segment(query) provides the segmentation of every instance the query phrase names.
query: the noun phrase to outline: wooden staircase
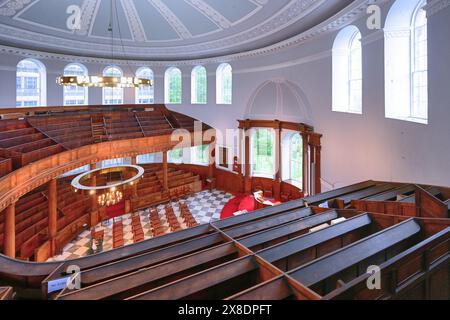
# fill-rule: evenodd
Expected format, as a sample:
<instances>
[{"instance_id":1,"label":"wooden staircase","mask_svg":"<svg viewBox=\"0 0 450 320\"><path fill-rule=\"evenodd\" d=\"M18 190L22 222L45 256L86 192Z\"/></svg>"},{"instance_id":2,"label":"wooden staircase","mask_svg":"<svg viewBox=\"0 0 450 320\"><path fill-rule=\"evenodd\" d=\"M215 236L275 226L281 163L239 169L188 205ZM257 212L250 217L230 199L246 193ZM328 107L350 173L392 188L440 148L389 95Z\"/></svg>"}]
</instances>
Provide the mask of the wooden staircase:
<instances>
[{"instance_id":1,"label":"wooden staircase","mask_svg":"<svg viewBox=\"0 0 450 320\"><path fill-rule=\"evenodd\" d=\"M92 136L94 140L94 143L99 143L103 142L104 138L106 135L104 124L104 120L103 117L99 116L91 116L91 120Z\"/></svg>"}]
</instances>

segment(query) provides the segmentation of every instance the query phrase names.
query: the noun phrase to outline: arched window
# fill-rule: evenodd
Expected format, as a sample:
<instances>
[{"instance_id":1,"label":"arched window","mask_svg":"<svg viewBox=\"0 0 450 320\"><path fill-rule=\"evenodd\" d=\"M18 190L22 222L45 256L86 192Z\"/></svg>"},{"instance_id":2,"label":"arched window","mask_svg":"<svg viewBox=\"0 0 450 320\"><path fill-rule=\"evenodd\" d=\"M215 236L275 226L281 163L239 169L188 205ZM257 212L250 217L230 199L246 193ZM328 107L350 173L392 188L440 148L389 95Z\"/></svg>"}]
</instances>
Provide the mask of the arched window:
<instances>
[{"instance_id":1,"label":"arched window","mask_svg":"<svg viewBox=\"0 0 450 320\"><path fill-rule=\"evenodd\" d=\"M26 59L18 62L16 73L16 107L46 106L46 70L44 65L40 61L32 59Z\"/></svg>"},{"instance_id":2,"label":"arched window","mask_svg":"<svg viewBox=\"0 0 450 320\"><path fill-rule=\"evenodd\" d=\"M166 70L165 75L165 103L170 104L182 104L182 72L177 68L173 67Z\"/></svg>"},{"instance_id":3,"label":"arched window","mask_svg":"<svg viewBox=\"0 0 450 320\"><path fill-rule=\"evenodd\" d=\"M153 104L154 102L154 86L144 86L146 87L142 87L136 88L136 104ZM144 67L139 69L138 69L136 73L136 77L144 79L152 80L153 81L154 80L154 76L153 72L150 68Z\"/></svg>"},{"instance_id":4,"label":"arched window","mask_svg":"<svg viewBox=\"0 0 450 320\"><path fill-rule=\"evenodd\" d=\"M196 66L191 73L191 104L207 104L207 74L206 69L202 66Z\"/></svg>"},{"instance_id":5,"label":"arched window","mask_svg":"<svg viewBox=\"0 0 450 320\"><path fill-rule=\"evenodd\" d=\"M88 105L88 87L70 86L63 86L63 98L65 106L78 105ZM70 64L65 67L64 72L64 76L88 76L88 71L86 67L80 64L74 64Z\"/></svg>"},{"instance_id":6,"label":"arched window","mask_svg":"<svg viewBox=\"0 0 450 320\"><path fill-rule=\"evenodd\" d=\"M356 26L348 26L339 32L335 40L333 47L333 99L332 110L334 111L362 114L362 57L361 34Z\"/></svg>"},{"instance_id":7,"label":"arched window","mask_svg":"<svg viewBox=\"0 0 450 320\"><path fill-rule=\"evenodd\" d=\"M427 21L426 12L423 8L426 2L425 0L396 0L388 13L384 30L385 36L385 117L390 118L428 124L428 70Z\"/></svg>"},{"instance_id":8,"label":"arched window","mask_svg":"<svg viewBox=\"0 0 450 320\"><path fill-rule=\"evenodd\" d=\"M232 104L232 67L228 64L225 63L220 65L217 69L216 76L216 99L217 104Z\"/></svg>"},{"instance_id":9,"label":"arched window","mask_svg":"<svg viewBox=\"0 0 450 320\"><path fill-rule=\"evenodd\" d=\"M275 153L274 149L275 147L275 143L274 130L269 128L258 128L253 130L251 137L251 162L252 176L260 176L273 178L275 170Z\"/></svg>"},{"instance_id":10,"label":"arched window","mask_svg":"<svg viewBox=\"0 0 450 320\"><path fill-rule=\"evenodd\" d=\"M124 90L123 88L112 88L106 87L104 88L103 89L103 104L106 105L110 105L123 104ZM103 76L121 77L123 76L123 72L122 71L119 67L115 66L110 66L105 68L103 72Z\"/></svg>"}]
</instances>

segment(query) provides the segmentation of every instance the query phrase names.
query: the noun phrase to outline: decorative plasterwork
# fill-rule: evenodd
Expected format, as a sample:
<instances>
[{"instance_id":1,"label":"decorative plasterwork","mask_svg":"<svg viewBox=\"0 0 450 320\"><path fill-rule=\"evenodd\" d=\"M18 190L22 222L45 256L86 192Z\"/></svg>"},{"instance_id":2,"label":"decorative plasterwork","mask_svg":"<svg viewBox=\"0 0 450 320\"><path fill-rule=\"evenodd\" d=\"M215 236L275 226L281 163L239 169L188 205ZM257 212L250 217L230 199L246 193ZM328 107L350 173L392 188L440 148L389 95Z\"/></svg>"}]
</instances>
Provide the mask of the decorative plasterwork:
<instances>
[{"instance_id":1,"label":"decorative plasterwork","mask_svg":"<svg viewBox=\"0 0 450 320\"><path fill-rule=\"evenodd\" d=\"M76 31L76 34L84 36L87 35L91 27L93 20L94 14L97 10L96 9L100 3L100 1L98 0L85 0L82 5L81 10L81 21L80 25L81 29Z\"/></svg>"},{"instance_id":2,"label":"decorative plasterwork","mask_svg":"<svg viewBox=\"0 0 450 320\"><path fill-rule=\"evenodd\" d=\"M140 18L139 17L137 10L134 4L134 2L125 0L121 0L121 3L123 7L128 20L128 23L134 39L135 41L142 42L147 41L145 32Z\"/></svg>"},{"instance_id":3,"label":"decorative plasterwork","mask_svg":"<svg viewBox=\"0 0 450 320\"><path fill-rule=\"evenodd\" d=\"M232 23L217 11L202 0L185 0L186 2L201 12L220 27L224 29L231 27Z\"/></svg>"},{"instance_id":4,"label":"decorative plasterwork","mask_svg":"<svg viewBox=\"0 0 450 320\"><path fill-rule=\"evenodd\" d=\"M246 45L251 42L262 39L280 31L303 18L329 0L292 0L282 10L268 19L253 27L229 36L208 41L172 46L178 42L169 43L165 46L133 46L132 42L125 41L125 47L128 57L139 59L148 56L161 58L178 59L183 56L199 56L220 54L221 50L227 52L241 45ZM0 25L0 33L6 39L13 41L17 40L33 47L41 47L44 43L47 50L62 49L74 52L79 55L93 55L98 56L110 51L110 43L90 42L64 38L22 29L7 25ZM146 0L157 9L183 39L193 39L192 35L178 18L161 0ZM86 25L92 24L92 14L86 17L87 23L82 23ZM93 2L89 2L90 7L94 6Z\"/></svg>"},{"instance_id":5,"label":"decorative plasterwork","mask_svg":"<svg viewBox=\"0 0 450 320\"><path fill-rule=\"evenodd\" d=\"M427 16L431 16L448 7L449 5L450 7L450 0L429 0L427 5L423 8L427 11Z\"/></svg>"},{"instance_id":6,"label":"decorative plasterwork","mask_svg":"<svg viewBox=\"0 0 450 320\"><path fill-rule=\"evenodd\" d=\"M170 65L177 66L201 64L209 64L225 62L265 55L268 55L299 46L318 37L334 32L360 18L366 14L367 7L372 4L381 4L389 0L358 0L341 12L322 23L309 30L289 39L276 44L255 50L235 54L204 59L169 61L156 61L116 60L115 63L121 65L128 65L139 66L151 64L153 66L165 66ZM107 59L58 54L29 50L4 46L0 46L0 52L8 53L28 57L33 57L39 59L53 59L65 61L77 61L83 63L92 63L107 64L111 61ZM0 25L0 33L4 32L4 27ZM16 37L16 34L11 35Z\"/></svg>"},{"instance_id":7,"label":"decorative plasterwork","mask_svg":"<svg viewBox=\"0 0 450 320\"><path fill-rule=\"evenodd\" d=\"M29 4L32 0L11 0L7 1L4 1L4 2L0 4L1 6L0 11L0 15L9 16L13 16L19 11L23 9L25 5Z\"/></svg>"},{"instance_id":8,"label":"decorative plasterwork","mask_svg":"<svg viewBox=\"0 0 450 320\"><path fill-rule=\"evenodd\" d=\"M174 13L160 0L148 0L159 12L167 21L178 34L182 39L188 39L192 37L192 35L186 27Z\"/></svg>"}]
</instances>

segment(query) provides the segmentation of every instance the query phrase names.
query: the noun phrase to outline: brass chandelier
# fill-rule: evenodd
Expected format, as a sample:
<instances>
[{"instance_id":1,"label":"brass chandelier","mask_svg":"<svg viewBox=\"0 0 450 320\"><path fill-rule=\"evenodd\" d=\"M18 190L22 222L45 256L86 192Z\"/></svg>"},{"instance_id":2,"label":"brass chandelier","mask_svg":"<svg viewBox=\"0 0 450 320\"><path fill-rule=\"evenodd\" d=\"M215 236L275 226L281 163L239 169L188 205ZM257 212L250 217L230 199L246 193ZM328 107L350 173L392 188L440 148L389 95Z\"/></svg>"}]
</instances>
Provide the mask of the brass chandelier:
<instances>
[{"instance_id":1,"label":"brass chandelier","mask_svg":"<svg viewBox=\"0 0 450 320\"><path fill-rule=\"evenodd\" d=\"M62 75L56 78L56 82L58 85L70 87L92 87L127 88L135 88L153 86L153 81L149 79L134 77L101 76L99 75L95 76L89 75L85 76L67 75ZM111 34L111 48L112 64L114 64L114 38L113 25L114 5L115 7L115 14L118 20L117 6L116 5L115 0L110 0L110 6L111 10L110 15L110 20L108 30ZM125 56L125 49L123 43L119 23L118 28L120 41L124 56Z\"/></svg>"}]
</instances>

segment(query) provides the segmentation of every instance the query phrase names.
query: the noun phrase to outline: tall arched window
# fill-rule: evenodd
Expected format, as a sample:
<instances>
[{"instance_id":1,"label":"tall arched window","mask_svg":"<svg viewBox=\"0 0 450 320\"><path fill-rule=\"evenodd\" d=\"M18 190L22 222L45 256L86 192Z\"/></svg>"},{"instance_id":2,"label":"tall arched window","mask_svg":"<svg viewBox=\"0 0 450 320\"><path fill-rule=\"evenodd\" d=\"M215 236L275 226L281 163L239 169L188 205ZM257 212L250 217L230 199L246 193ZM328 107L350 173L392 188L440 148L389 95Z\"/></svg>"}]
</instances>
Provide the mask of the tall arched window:
<instances>
[{"instance_id":1,"label":"tall arched window","mask_svg":"<svg viewBox=\"0 0 450 320\"><path fill-rule=\"evenodd\" d=\"M63 98L65 106L78 105L88 105L88 87L70 86L63 86ZM66 66L64 70L64 76L88 76L88 71L86 67L80 64L73 63Z\"/></svg>"},{"instance_id":2,"label":"tall arched window","mask_svg":"<svg viewBox=\"0 0 450 320\"><path fill-rule=\"evenodd\" d=\"M26 59L18 62L16 73L16 107L46 106L46 70L44 65L40 61L32 59Z\"/></svg>"},{"instance_id":3,"label":"tall arched window","mask_svg":"<svg viewBox=\"0 0 450 320\"><path fill-rule=\"evenodd\" d=\"M275 170L275 154L274 150L275 146L274 140L275 142L274 130L269 128L258 128L253 130L251 137L251 167L253 176L260 176L273 178Z\"/></svg>"},{"instance_id":4,"label":"tall arched window","mask_svg":"<svg viewBox=\"0 0 450 320\"><path fill-rule=\"evenodd\" d=\"M196 66L191 73L191 104L207 104L207 73L206 69L202 66Z\"/></svg>"},{"instance_id":5,"label":"tall arched window","mask_svg":"<svg viewBox=\"0 0 450 320\"><path fill-rule=\"evenodd\" d=\"M165 103L170 104L182 104L182 72L177 68L173 67L166 70L165 75Z\"/></svg>"},{"instance_id":6,"label":"tall arched window","mask_svg":"<svg viewBox=\"0 0 450 320\"><path fill-rule=\"evenodd\" d=\"M333 47L333 100L332 111L355 113L362 114L362 57L361 34L356 26L348 26L339 32L335 40Z\"/></svg>"},{"instance_id":7,"label":"tall arched window","mask_svg":"<svg viewBox=\"0 0 450 320\"><path fill-rule=\"evenodd\" d=\"M385 117L390 118L428 124L428 71L427 20L426 13L423 8L426 3L426 0L396 0L388 13L384 30L385 36Z\"/></svg>"},{"instance_id":8,"label":"tall arched window","mask_svg":"<svg viewBox=\"0 0 450 320\"><path fill-rule=\"evenodd\" d=\"M216 99L217 104L232 104L232 67L228 64L225 63L220 65L217 69L216 76Z\"/></svg>"},{"instance_id":9,"label":"tall arched window","mask_svg":"<svg viewBox=\"0 0 450 320\"><path fill-rule=\"evenodd\" d=\"M142 87L136 88L136 104L153 104L154 102L154 86L144 86L146 87ZM145 67L138 69L136 73L136 77L144 79L148 79L154 81L154 75L153 71L149 68Z\"/></svg>"},{"instance_id":10,"label":"tall arched window","mask_svg":"<svg viewBox=\"0 0 450 320\"><path fill-rule=\"evenodd\" d=\"M106 105L110 105L123 104L124 90L123 88L105 88L107 87L103 88L103 104ZM115 66L110 66L105 68L103 72L103 76L123 77L123 73L122 71L119 67Z\"/></svg>"}]
</instances>

